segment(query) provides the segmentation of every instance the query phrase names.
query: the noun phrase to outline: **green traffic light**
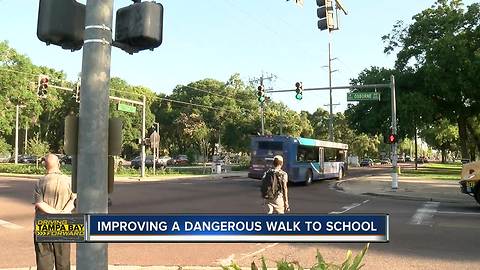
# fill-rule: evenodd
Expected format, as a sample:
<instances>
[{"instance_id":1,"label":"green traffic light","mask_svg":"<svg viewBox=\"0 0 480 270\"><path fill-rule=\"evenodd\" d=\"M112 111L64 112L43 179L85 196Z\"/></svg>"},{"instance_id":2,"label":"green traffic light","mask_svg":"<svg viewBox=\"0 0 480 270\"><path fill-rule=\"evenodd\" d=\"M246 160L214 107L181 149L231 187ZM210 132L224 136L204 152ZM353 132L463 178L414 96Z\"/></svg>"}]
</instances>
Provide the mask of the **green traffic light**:
<instances>
[{"instance_id":1,"label":"green traffic light","mask_svg":"<svg viewBox=\"0 0 480 270\"><path fill-rule=\"evenodd\" d=\"M263 96L259 96L258 99L259 102L263 103L265 101L265 97Z\"/></svg>"},{"instance_id":2,"label":"green traffic light","mask_svg":"<svg viewBox=\"0 0 480 270\"><path fill-rule=\"evenodd\" d=\"M297 93L299 94L296 94L295 98L298 100L302 100L303 97L301 93Z\"/></svg>"}]
</instances>

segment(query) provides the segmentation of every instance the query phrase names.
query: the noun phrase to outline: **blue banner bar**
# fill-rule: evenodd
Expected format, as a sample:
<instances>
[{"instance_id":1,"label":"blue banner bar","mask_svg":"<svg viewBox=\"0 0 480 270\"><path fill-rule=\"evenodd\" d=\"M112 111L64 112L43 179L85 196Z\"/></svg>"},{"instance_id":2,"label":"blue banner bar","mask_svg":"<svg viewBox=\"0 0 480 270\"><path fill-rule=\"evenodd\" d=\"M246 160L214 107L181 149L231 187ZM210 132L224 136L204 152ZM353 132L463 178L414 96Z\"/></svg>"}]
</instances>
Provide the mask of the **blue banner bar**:
<instances>
[{"instance_id":1,"label":"blue banner bar","mask_svg":"<svg viewBox=\"0 0 480 270\"><path fill-rule=\"evenodd\" d=\"M87 241L94 242L385 242L389 241L388 215L112 215L88 215L88 230Z\"/></svg>"}]
</instances>

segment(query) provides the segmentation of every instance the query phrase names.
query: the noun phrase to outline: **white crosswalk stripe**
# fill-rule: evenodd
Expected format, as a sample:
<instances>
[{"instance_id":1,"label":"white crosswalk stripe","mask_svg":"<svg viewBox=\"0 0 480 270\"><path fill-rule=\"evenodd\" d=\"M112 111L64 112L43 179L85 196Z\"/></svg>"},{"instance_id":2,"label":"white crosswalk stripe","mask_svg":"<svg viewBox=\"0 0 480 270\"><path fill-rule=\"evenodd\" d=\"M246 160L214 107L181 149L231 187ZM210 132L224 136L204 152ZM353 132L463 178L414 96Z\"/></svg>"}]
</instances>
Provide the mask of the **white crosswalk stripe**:
<instances>
[{"instance_id":1,"label":"white crosswalk stripe","mask_svg":"<svg viewBox=\"0 0 480 270\"><path fill-rule=\"evenodd\" d=\"M421 208L417 209L416 213L414 214L409 223L413 225L424 225L431 226L433 223L433 218L440 204L440 202L427 202L423 204Z\"/></svg>"},{"instance_id":2,"label":"white crosswalk stripe","mask_svg":"<svg viewBox=\"0 0 480 270\"><path fill-rule=\"evenodd\" d=\"M3 220L0 219L0 226L8 229L21 229L24 227L7 221Z\"/></svg>"}]
</instances>

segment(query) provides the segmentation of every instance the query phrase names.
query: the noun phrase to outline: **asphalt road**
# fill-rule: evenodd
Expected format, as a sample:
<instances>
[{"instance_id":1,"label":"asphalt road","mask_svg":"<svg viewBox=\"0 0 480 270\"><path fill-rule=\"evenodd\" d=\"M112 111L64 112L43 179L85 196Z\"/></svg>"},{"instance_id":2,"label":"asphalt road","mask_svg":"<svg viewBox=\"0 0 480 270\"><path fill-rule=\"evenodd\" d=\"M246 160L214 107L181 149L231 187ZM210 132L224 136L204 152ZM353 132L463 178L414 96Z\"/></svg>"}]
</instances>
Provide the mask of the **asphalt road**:
<instances>
[{"instance_id":1,"label":"asphalt road","mask_svg":"<svg viewBox=\"0 0 480 270\"><path fill-rule=\"evenodd\" d=\"M366 269L480 269L479 249L480 245L480 209L472 199L471 204L459 203L446 203L353 195L334 190L334 180L316 182L310 186L290 186L290 204L293 213L390 213L390 243L372 244L365 260ZM116 213L265 213L259 193L259 181L245 178L228 178L220 180L173 180L158 182L125 182L117 183L112 198L113 204L109 212ZM269 264L274 265L274 261L281 259L296 260L308 267L314 263L317 248L327 261L341 262L345 255L347 249L360 250L364 244L308 244L242 243L240 244L109 244L109 264L132 265L174 265L215 266L228 263L232 260L248 267L251 261L265 255L269 260ZM0 268L11 267L22 267L34 265L34 252L32 246L32 223L33 213L31 204L33 180L15 179L1 177L0 185ZM385 172L385 168L363 168L351 170L349 176L354 177ZM75 257L73 252L71 261L75 262Z\"/></svg>"}]
</instances>

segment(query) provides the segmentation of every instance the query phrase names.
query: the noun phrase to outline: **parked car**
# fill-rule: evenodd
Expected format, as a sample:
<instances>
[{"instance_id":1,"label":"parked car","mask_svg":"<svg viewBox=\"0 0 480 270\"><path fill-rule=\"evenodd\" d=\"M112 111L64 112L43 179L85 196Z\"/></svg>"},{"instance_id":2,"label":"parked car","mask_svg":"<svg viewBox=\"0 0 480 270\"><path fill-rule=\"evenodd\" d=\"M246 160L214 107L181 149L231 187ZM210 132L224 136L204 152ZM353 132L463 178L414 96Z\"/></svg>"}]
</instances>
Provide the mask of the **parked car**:
<instances>
[{"instance_id":1,"label":"parked car","mask_svg":"<svg viewBox=\"0 0 480 270\"><path fill-rule=\"evenodd\" d=\"M365 158L367 159L363 159L360 163L360 166L363 167L369 167L373 165L373 160L368 158Z\"/></svg>"},{"instance_id":2,"label":"parked car","mask_svg":"<svg viewBox=\"0 0 480 270\"><path fill-rule=\"evenodd\" d=\"M425 157L418 157L417 159L417 163L419 163L423 164L424 163L428 163L428 159Z\"/></svg>"},{"instance_id":3,"label":"parked car","mask_svg":"<svg viewBox=\"0 0 480 270\"><path fill-rule=\"evenodd\" d=\"M123 158L119 156L114 156L114 161L116 166L120 167L125 165L128 164L128 161Z\"/></svg>"},{"instance_id":4,"label":"parked car","mask_svg":"<svg viewBox=\"0 0 480 270\"><path fill-rule=\"evenodd\" d=\"M175 159L175 164L180 165L185 165L189 164L189 160L187 156L185 155L178 155Z\"/></svg>"},{"instance_id":5,"label":"parked car","mask_svg":"<svg viewBox=\"0 0 480 270\"><path fill-rule=\"evenodd\" d=\"M174 165L175 163L174 159L173 159L169 156L163 156L159 157L157 161L158 163L163 165L165 166L170 165Z\"/></svg>"},{"instance_id":6,"label":"parked car","mask_svg":"<svg viewBox=\"0 0 480 270\"><path fill-rule=\"evenodd\" d=\"M28 155L23 155L18 157L18 163L32 164L36 163L38 158L36 156Z\"/></svg>"},{"instance_id":7,"label":"parked car","mask_svg":"<svg viewBox=\"0 0 480 270\"><path fill-rule=\"evenodd\" d=\"M68 155L57 154L57 155L59 158L60 164L63 165L68 164L72 164L72 157Z\"/></svg>"},{"instance_id":8,"label":"parked car","mask_svg":"<svg viewBox=\"0 0 480 270\"><path fill-rule=\"evenodd\" d=\"M379 162L382 164L391 164L391 162L389 158L384 158Z\"/></svg>"},{"instance_id":9,"label":"parked car","mask_svg":"<svg viewBox=\"0 0 480 270\"><path fill-rule=\"evenodd\" d=\"M136 156L131 162L131 164L130 166L135 169L137 169L141 167L141 160L140 156ZM150 168L154 167L153 166L153 155L147 155L145 161L145 167ZM156 167L161 168L159 167L163 167L166 165L161 164L157 158Z\"/></svg>"},{"instance_id":10,"label":"parked car","mask_svg":"<svg viewBox=\"0 0 480 270\"><path fill-rule=\"evenodd\" d=\"M11 158L10 154L1 154L0 157L0 163L4 163L9 162L10 158Z\"/></svg>"},{"instance_id":11,"label":"parked car","mask_svg":"<svg viewBox=\"0 0 480 270\"><path fill-rule=\"evenodd\" d=\"M412 161L411 157L407 155L406 157L405 155L405 162L411 162Z\"/></svg>"}]
</instances>

